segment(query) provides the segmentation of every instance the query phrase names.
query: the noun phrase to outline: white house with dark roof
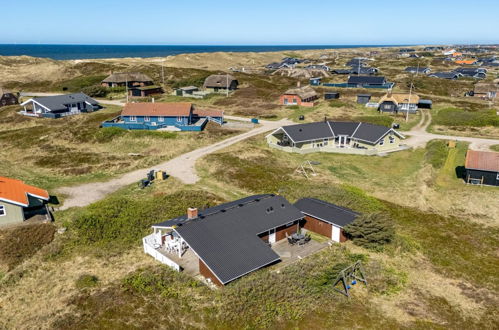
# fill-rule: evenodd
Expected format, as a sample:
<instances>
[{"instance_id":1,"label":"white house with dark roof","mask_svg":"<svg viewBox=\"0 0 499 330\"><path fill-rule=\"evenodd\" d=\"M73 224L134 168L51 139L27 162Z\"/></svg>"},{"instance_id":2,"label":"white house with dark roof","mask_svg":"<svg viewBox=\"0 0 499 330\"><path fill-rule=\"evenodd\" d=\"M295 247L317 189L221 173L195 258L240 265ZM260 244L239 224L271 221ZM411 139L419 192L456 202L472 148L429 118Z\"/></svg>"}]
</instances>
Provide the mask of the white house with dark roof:
<instances>
[{"instance_id":1,"label":"white house with dark roof","mask_svg":"<svg viewBox=\"0 0 499 330\"><path fill-rule=\"evenodd\" d=\"M20 113L27 116L53 118L58 118L66 116L95 111L101 109L100 104L94 99L83 93L73 93L75 94L57 95L55 96L39 97L32 98L20 104L25 108Z\"/></svg>"},{"instance_id":2,"label":"white house with dark roof","mask_svg":"<svg viewBox=\"0 0 499 330\"><path fill-rule=\"evenodd\" d=\"M360 122L342 122L325 121L287 126L282 126L266 136L267 142L269 146L283 151L302 153L323 152L350 153L354 154L375 155L381 153L396 151L404 149L400 143L404 136L392 128L384 126Z\"/></svg>"}]
</instances>

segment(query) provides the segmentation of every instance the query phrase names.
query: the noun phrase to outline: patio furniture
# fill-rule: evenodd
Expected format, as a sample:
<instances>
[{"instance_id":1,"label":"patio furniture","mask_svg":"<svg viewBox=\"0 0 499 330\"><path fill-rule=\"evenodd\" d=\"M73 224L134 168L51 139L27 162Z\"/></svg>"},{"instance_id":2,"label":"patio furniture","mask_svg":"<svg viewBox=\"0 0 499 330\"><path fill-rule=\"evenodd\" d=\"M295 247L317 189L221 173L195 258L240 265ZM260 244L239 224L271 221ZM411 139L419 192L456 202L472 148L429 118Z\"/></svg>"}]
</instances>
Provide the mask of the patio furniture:
<instances>
[{"instance_id":1,"label":"patio furniture","mask_svg":"<svg viewBox=\"0 0 499 330\"><path fill-rule=\"evenodd\" d=\"M293 233L291 237L295 240L299 241L300 240L304 239L305 237L306 236L300 233Z\"/></svg>"},{"instance_id":2,"label":"patio furniture","mask_svg":"<svg viewBox=\"0 0 499 330\"><path fill-rule=\"evenodd\" d=\"M291 246L292 245L296 244L296 241L291 237L287 237L288 242Z\"/></svg>"}]
</instances>

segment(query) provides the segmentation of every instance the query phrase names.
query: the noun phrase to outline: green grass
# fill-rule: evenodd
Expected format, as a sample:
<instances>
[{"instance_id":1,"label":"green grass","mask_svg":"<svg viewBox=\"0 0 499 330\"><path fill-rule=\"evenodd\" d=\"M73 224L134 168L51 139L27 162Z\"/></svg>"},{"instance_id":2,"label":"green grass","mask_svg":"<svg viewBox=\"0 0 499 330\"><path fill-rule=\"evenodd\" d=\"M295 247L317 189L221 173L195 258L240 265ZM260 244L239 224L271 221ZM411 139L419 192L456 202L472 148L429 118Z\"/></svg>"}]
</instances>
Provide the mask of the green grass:
<instances>
[{"instance_id":1,"label":"green grass","mask_svg":"<svg viewBox=\"0 0 499 330\"><path fill-rule=\"evenodd\" d=\"M449 150L447 146L447 142L443 140L433 140L428 142L426 146L425 159L427 163L432 164L433 168L438 169L442 167L446 161Z\"/></svg>"},{"instance_id":2,"label":"green grass","mask_svg":"<svg viewBox=\"0 0 499 330\"><path fill-rule=\"evenodd\" d=\"M493 151L499 152L499 144L495 145L494 145L489 148Z\"/></svg>"},{"instance_id":3,"label":"green grass","mask_svg":"<svg viewBox=\"0 0 499 330\"><path fill-rule=\"evenodd\" d=\"M473 111L469 111L461 109L455 108L445 108L440 110L435 114L433 116L432 121L432 125L454 126L482 127L487 126L492 126L499 127L499 117L497 115L495 110Z\"/></svg>"}]
</instances>

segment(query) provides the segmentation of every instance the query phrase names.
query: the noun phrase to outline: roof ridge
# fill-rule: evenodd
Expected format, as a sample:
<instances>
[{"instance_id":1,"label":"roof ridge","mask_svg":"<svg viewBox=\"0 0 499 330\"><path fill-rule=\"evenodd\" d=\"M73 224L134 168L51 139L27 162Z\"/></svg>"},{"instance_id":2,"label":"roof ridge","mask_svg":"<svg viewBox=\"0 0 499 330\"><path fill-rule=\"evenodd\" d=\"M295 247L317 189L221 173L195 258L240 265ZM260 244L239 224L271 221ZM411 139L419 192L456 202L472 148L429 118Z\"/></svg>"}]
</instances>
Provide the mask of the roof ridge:
<instances>
[{"instance_id":1,"label":"roof ridge","mask_svg":"<svg viewBox=\"0 0 499 330\"><path fill-rule=\"evenodd\" d=\"M308 199L323 205L329 207L341 210L355 215L359 215L359 213L345 207L344 207L334 204L315 198L311 197L306 197L301 199Z\"/></svg>"}]
</instances>

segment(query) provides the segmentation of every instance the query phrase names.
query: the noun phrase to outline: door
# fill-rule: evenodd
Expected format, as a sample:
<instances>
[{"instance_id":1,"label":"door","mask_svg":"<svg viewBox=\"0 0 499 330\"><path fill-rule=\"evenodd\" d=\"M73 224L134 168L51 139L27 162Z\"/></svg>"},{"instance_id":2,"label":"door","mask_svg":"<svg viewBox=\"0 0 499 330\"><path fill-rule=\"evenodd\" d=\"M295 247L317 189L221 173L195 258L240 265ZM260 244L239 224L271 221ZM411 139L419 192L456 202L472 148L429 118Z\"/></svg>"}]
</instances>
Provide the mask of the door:
<instances>
[{"instance_id":1,"label":"door","mask_svg":"<svg viewBox=\"0 0 499 330\"><path fill-rule=\"evenodd\" d=\"M333 241L338 242L340 242L340 233L341 229L340 228L333 225L332 228L332 233L331 237Z\"/></svg>"},{"instance_id":2,"label":"door","mask_svg":"<svg viewBox=\"0 0 499 330\"><path fill-rule=\"evenodd\" d=\"M274 227L273 229L269 230L269 236L268 240L270 244L272 244L276 242L276 232Z\"/></svg>"}]
</instances>

